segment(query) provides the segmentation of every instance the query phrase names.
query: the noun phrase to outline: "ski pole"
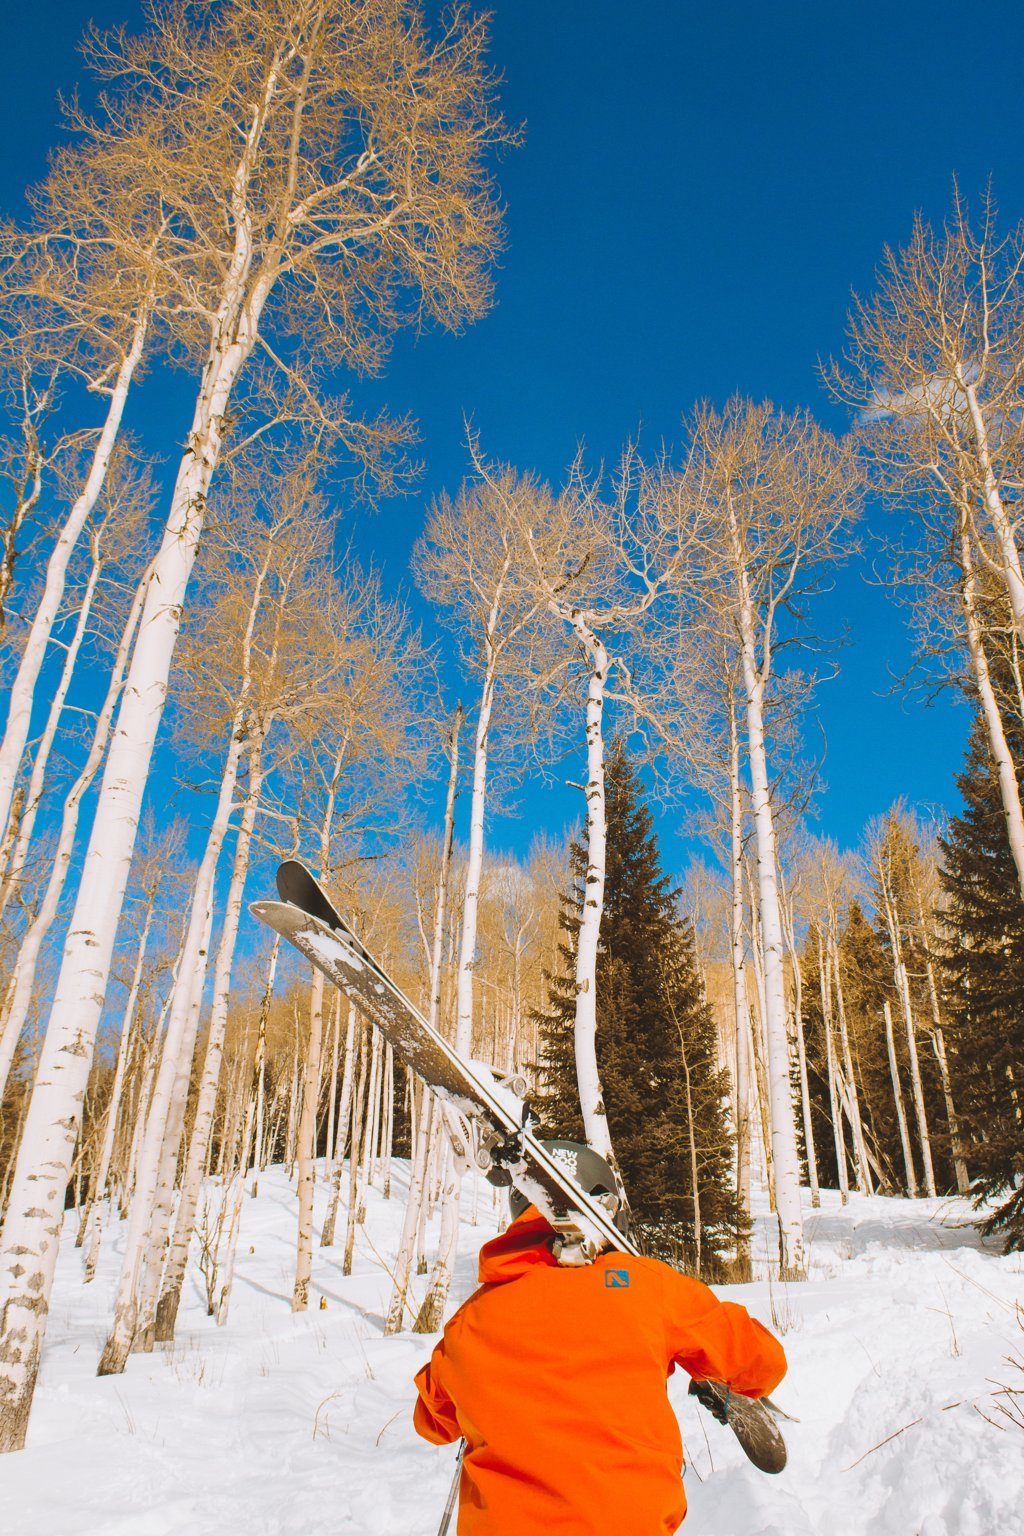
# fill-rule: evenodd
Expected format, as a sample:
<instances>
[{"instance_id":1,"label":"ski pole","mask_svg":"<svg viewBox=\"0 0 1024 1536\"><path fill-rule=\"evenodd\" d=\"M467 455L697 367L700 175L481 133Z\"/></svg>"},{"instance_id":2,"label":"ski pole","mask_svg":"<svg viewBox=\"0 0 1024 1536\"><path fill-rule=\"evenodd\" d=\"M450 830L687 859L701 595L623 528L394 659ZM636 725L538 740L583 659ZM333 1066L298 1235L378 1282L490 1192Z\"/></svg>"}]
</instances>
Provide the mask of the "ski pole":
<instances>
[{"instance_id":1,"label":"ski pole","mask_svg":"<svg viewBox=\"0 0 1024 1536\"><path fill-rule=\"evenodd\" d=\"M447 1536L457 1501L463 1458L465 1450L465 1442L463 1439L460 1444L456 1462L455 1472L437 1536Z\"/></svg>"}]
</instances>

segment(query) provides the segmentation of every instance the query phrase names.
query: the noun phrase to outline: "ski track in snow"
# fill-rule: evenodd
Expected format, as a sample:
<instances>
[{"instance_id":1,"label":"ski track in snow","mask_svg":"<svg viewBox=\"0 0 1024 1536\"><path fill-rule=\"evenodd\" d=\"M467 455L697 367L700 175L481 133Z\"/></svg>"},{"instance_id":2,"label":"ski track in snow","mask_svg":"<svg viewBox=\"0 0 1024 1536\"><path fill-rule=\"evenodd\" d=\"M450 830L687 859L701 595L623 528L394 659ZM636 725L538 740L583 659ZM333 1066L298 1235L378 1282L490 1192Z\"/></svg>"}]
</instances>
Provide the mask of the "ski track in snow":
<instances>
[{"instance_id":1,"label":"ski track in snow","mask_svg":"<svg viewBox=\"0 0 1024 1536\"><path fill-rule=\"evenodd\" d=\"M291 1314L296 1198L280 1167L262 1174L258 1199L246 1199L229 1321L222 1330L207 1318L197 1269L191 1266L174 1345L131 1358L123 1376L98 1379L94 1372L111 1313L122 1234L106 1232L97 1281L84 1287L71 1217L60 1259L44 1361L26 1450L0 1462L0 1530L24 1536L435 1536L451 1477L455 1451L426 1446L411 1429L412 1376L434 1341L408 1333L385 1340L382 1330L404 1200L405 1165L396 1166L391 1200L371 1189L367 1227L357 1234L355 1274L341 1276L342 1249L315 1250L311 1310ZM998 1385L1024 1386L1024 1326L1024 1260L981 1244L963 1201L852 1198L845 1209L826 1191L819 1212L806 1208L810 1281L781 1287L767 1278L721 1291L782 1332L791 1370L775 1397L799 1422L786 1425L790 1467L773 1479L750 1468L732 1437L688 1399L682 1372L670 1383L687 1450L688 1536L1024 1536L1024 1425L1000 1427ZM476 1249L497 1227L490 1187L468 1180L452 1307L475 1286ZM754 1253L765 1272L770 1240L767 1211L759 1210ZM317 1183L317 1237L327 1194Z\"/></svg>"}]
</instances>

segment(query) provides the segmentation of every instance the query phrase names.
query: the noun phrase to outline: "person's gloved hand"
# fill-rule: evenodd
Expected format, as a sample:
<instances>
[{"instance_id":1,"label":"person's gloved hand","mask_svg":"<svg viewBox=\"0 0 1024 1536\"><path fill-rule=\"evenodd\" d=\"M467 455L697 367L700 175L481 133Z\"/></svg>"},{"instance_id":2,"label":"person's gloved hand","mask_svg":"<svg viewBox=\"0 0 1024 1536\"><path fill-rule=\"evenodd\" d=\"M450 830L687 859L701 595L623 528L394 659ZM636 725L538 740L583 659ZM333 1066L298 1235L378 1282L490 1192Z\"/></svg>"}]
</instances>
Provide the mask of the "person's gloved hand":
<instances>
[{"instance_id":1,"label":"person's gloved hand","mask_svg":"<svg viewBox=\"0 0 1024 1536\"><path fill-rule=\"evenodd\" d=\"M688 1391L723 1425L728 1423L728 1412L731 1395L729 1388L722 1383L692 1379Z\"/></svg>"}]
</instances>

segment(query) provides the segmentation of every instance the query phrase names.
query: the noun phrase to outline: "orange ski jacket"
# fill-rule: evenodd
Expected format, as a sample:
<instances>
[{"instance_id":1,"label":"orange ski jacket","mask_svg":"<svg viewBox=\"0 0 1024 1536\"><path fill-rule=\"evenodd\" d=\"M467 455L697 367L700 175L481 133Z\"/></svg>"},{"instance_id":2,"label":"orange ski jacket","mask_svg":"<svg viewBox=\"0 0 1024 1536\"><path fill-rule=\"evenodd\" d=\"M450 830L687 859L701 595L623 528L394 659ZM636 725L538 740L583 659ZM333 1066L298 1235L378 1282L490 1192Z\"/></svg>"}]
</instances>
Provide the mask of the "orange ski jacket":
<instances>
[{"instance_id":1,"label":"orange ski jacket","mask_svg":"<svg viewBox=\"0 0 1024 1536\"><path fill-rule=\"evenodd\" d=\"M750 1398L770 1393L786 1373L785 1355L779 1342L740 1305L719 1301L707 1286L655 1260L608 1251L583 1268L558 1267L550 1248L551 1228L532 1206L480 1252L480 1287L450 1320L429 1362L418 1374L414 1424L420 1435L436 1445L466 1439L460 1494L459 1536L670 1536L685 1516L681 1433L665 1389L676 1364L698 1379L717 1379Z\"/></svg>"}]
</instances>

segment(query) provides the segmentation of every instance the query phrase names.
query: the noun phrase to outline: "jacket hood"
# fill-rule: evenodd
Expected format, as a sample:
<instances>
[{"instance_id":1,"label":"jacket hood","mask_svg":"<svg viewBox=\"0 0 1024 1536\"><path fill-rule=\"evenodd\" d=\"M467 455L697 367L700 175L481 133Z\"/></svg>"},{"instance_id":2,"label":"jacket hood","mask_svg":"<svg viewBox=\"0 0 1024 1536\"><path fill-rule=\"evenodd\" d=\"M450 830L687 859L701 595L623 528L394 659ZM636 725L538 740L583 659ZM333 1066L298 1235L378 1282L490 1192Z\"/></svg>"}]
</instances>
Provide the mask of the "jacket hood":
<instances>
[{"instance_id":1,"label":"jacket hood","mask_svg":"<svg viewBox=\"0 0 1024 1536\"><path fill-rule=\"evenodd\" d=\"M506 1231L482 1246L479 1257L479 1281L484 1284L497 1284L515 1280L537 1266L555 1267L557 1262L549 1244L554 1230L532 1204L514 1220Z\"/></svg>"}]
</instances>

